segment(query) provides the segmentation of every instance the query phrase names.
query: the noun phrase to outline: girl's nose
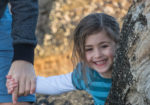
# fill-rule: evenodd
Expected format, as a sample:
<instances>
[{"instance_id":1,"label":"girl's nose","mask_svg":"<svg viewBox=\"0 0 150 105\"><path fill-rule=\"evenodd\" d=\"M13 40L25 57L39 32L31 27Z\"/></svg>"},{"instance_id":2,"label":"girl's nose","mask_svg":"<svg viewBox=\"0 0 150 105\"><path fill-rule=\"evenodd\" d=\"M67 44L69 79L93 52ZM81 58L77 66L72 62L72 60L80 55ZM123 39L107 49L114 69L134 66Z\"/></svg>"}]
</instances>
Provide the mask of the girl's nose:
<instances>
[{"instance_id":1,"label":"girl's nose","mask_svg":"<svg viewBox=\"0 0 150 105\"><path fill-rule=\"evenodd\" d=\"M94 58L100 58L102 56L102 52L98 49L95 49L94 54Z\"/></svg>"}]
</instances>

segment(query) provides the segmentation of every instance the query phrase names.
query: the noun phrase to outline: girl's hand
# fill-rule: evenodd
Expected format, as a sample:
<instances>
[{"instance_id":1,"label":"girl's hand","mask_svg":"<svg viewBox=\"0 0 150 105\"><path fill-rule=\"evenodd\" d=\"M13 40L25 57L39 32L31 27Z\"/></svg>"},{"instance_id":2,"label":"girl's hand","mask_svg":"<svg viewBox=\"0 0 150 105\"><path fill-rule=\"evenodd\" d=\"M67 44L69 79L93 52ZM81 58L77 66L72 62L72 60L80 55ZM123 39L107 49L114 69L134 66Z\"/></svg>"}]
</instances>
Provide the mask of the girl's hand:
<instances>
[{"instance_id":1,"label":"girl's hand","mask_svg":"<svg viewBox=\"0 0 150 105\"><path fill-rule=\"evenodd\" d=\"M8 90L8 94L12 94L14 90L18 85L18 83L14 80L16 79L13 79L11 75L7 75L6 77L7 79L6 86Z\"/></svg>"},{"instance_id":2,"label":"girl's hand","mask_svg":"<svg viewBox=\"0 0 150 105\"><path fill-rule=\"evenodd\" d=\"M16 104L19 96L26 96L30 94L33 94L35 92L36 84L36 77L34 69L33 64L27 61L21 60L16 60L12 62L10 69L8 73L8 75L11 75L14 80L18 83L18 87L17 85L16 88L12 88L14 89L12 93L12 100L14 104Z\"/></svg>"}]
</instances>

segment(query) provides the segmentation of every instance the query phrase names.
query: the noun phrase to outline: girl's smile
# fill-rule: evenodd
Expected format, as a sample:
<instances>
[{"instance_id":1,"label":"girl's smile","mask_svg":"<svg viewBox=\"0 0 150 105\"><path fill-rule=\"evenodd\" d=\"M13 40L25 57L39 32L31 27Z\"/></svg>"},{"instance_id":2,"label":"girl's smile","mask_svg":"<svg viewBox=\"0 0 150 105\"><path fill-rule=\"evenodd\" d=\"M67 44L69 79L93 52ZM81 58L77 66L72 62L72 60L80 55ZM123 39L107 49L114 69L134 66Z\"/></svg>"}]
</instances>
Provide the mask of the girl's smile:
<instances>
[{"instance_id":1,"label":"girl's smile","mask_svg":"<svg viewBox=\"0 0 150 105\"><path fill-rule=\"evenodd\" d=\"M111 78L112 67L113 61L114 56L116 47L115 47L116 45L114 41L110 38L108 36L105 31L103 31L90 35L86 38L85 45L85 50L87 63L88 63L90 67L97 71L100 75L106 78Z\"/></svg>"},{"instance_id":2,"label":"girl's smile","mask_svg":"<svg viewBox=\"0 0 150 105\"><path fill-rule=\"evenodd\" d=\"M93 61L94 64L99 67L104 66L106 64L106 60L105 59L103 60L97 61Z\"/></svg>"}]
</instances>

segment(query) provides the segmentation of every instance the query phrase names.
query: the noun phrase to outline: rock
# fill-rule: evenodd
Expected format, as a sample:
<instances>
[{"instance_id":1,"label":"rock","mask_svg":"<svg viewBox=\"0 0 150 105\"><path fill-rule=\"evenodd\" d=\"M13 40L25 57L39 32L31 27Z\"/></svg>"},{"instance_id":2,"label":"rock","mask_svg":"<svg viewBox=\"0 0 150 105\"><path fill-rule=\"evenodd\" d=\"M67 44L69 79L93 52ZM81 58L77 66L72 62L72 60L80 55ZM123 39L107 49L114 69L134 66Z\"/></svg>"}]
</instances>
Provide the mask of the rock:
<instances>
[{"instance_id":1,"label":"rock","mask_svg":"<svg viewBox=\"0 0 150 105\"><path fill-rule=\"evenodd\" d=\"M74 92L63 93L65 94L51 96L47 95L42 95L38 94L37 97L37 102L33 105L94 105L93 102L93 100L91 96L84 91L72 91Z\"/></svg>"},{"instance_id":2,"label":"rock","mask_svg":"<svg viewBox=\"0 0 150 105\"><path fill-rule=\"evenodd\" d=\"M107 101L106 105L150 105L150 54L150 34L149 36L150 30L150 1L148 0L134 0L134 1L128 12L124 21L123 27L122 30L122 37L119 48L117 54L114 66L113 79L112 77L113 81L111 91Z\"/></svg>"}]
</instances>

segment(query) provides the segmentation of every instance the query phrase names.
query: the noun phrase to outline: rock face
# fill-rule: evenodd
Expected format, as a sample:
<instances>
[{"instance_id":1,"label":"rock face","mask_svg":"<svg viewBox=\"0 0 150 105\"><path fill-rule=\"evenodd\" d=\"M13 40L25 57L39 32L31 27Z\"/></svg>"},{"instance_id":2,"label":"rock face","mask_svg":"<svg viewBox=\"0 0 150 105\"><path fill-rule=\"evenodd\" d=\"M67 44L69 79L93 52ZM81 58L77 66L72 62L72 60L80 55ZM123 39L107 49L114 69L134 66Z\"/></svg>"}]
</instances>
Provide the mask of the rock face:
<instances>
[{"instance_id":1,"label":"rock face","mask_svg":"<svg viewBox=\"0 0 150 105\"><path fill-rule=\"evenodd\" d=\"M150 105L150 33L150 0L135 0L130 8L128 13L124 21L123 27L122 30L122 39L120 43L120 47L118 50L114 66L113 79L112 88L106 104L107 105Z\"/></svg>"}]
</instances>

